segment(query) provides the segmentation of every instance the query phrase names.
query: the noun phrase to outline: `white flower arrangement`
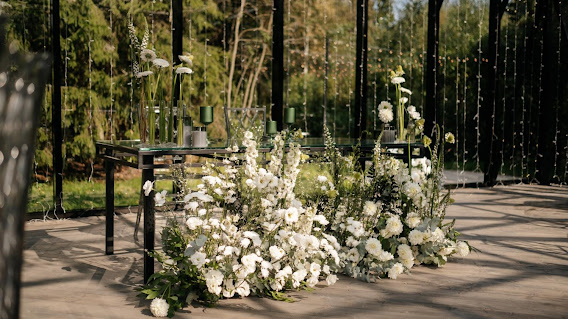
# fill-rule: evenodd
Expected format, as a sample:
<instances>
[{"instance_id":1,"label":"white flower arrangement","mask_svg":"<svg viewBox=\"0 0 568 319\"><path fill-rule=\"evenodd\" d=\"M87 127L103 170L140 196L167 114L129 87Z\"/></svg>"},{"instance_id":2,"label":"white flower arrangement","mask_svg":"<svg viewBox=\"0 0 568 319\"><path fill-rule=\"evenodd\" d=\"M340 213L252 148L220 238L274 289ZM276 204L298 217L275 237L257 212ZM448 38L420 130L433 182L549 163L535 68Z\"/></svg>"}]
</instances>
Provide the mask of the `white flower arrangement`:
<instances>
[{"instance_id":1,"label":"white flower arrangement","mask_svg":"<svg viewBox=\"0 0 568 319\"><path fill-rule=\"evenodd\" d=\"M160 296L169 302L174 311L184 306L190 293L197 293L196 298L203 302L214 303L220 298L238 296L245 297L251 294L269 296L276 299L288 299L283 291L294 288L313 287L322 279L331 285L337 281L334 271L339 269L339 245L335 237L320 230L327 224L326 217L316 214L316 207L303 205L295 196L294 191L302 155L298 144L290 143L288 152L284 152L284 137L278 134L274 139L274 147L271 153L271 161L266 168L258 167L257 143L247 131L242 144L246 147L243 166L235 166L236 157L225 160L226 166L222 168L212 165L205 166L206 174L198 191L186 194L179 204L185 207L185 216L182 221L172 216L163 232L163 253L153 252L153 256L162 263L163 269L154 276L142 293L152 297ZM156 204L163 204L163 193L156 193Z\"/></svg>"}]
</instances>

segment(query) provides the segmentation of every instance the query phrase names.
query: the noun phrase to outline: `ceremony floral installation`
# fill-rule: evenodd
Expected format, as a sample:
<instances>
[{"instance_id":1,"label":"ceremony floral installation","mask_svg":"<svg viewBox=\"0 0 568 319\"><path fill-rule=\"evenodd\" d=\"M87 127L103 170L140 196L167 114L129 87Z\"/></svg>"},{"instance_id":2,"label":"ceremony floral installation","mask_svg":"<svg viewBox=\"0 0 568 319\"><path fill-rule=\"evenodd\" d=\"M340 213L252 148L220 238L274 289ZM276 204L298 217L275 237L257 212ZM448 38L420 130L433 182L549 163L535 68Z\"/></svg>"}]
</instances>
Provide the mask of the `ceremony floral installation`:
<instances>
[{"instance_id":1,"label":"ceremony floral installation","mask_svg":"<svg viewBox=\"0 0 568 319\"><path fill-rule=\"evenodd\" d=\"M246 132L243 140L244 154L235 146L229 149L234 153L219 166L208 164L197 191L187 190L182 182L182 198L175 203L184 207L183 214L172 212L168 214L168 223L162 233L162 250L151 253L162 265L162 270L154 274L141 292L148 299L153 299L151 309L155 316L170 316L193 300L212 305L221 298L245 297L251 294L290 301L284 291L292 289L310 289L323 279L329 286L335 283L340 272L371 283L382 277L395 278L420 263L443 266L451 255L467 256L470 246L457 238L459 234L453 227L454 223L444 221L446 207L451 203L450 194L441 188L441 165L444 141L438 142L430 149L431 159L412 159L411 166L384 154L379 141L374 150L372 165L364 170L359 164L357 152L348 156L341 155L327 132L327 152L321 157L329 168L317 178L318 190L299 198L294 192L302 161L308 158L296 143L290 143L285 151L286 132L275 136L269 162L263 168L259 164L257 144L251 132ZM166 191L154 194L157 207L166 205ZM152 183L145 184L146 195L151 196Z\"/></svg>"}]
</instances>

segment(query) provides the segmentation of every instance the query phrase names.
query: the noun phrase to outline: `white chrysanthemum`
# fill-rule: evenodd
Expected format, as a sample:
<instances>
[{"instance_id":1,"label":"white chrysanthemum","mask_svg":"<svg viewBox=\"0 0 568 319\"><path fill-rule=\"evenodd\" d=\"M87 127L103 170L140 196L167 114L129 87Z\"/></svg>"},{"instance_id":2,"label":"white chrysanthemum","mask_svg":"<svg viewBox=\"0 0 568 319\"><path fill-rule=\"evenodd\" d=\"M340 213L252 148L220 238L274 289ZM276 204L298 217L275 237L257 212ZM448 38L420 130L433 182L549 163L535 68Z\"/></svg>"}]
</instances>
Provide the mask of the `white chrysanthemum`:
<instances>
[{"instance_id":1,"label":"white chrysanthemum","mask_svg":"<svg viewBox=\"0 0 568 319\"><path fill-rule=\"evenodd\" d=\"M379 240L375 238L371 238L369 239L368 239L365 245L365 249L368 250L366 251L372 255L377 256L381 253L382 249L382 246Z\"/></svg>"},{"instance_id":2,"label":"white chrysanthemum","mask_svg":"<svg viewBox=\"0 0 568 319\"><path fill-rule=\"evenodd\" d=\"M363 208L363 214L369 216L373 216L377 211L377 206L374 202L370 201L366 201Z\"/></svg>"},{"instance_id":3,"label":"white chrysanthemum","mask_svg":"<svg viewBox=\"0 0 568 319\"><path fill-rule=\"evenodd\" d=\"M147 49L145 49L141 51L140 56L143 61L148 62L153 61L157 57L155 52L153 50Z\"/></svg>"},{"instance_id":4,"label":"white chrysanthemum","mask_svg":"<svg viewBox=\"0 0 568 319\"><path fill-rule=\"evenodd\" d=\"M137 78L140 78L148 76L154 73L151 71L144 71L142 72L138 72L136 75Z\"/></svg>"},{"instance_id":5,"label":"white chrysanthemum","mask_svg":"<svg viewBox=\"0 0 568 319\"><path fill-rule=\"evenodd\" d=\"M414 228L415 228L420 224L421 220L420 216L416 213L409 213L407 216L405 221L408 226L413 229Z\"/></svg>"},{"instance_id":6,"label":"white chrysanthemum","mask_svg":"<svg viewBox=\"0 0 568 319\"><path fill-rule=\"evenodd\" d=\"M145 196L149 196L151 192L153 189L153 185L154 183L148 180L147 180L143 186L143 188Z\"/></svg>"},{"instance_id":7,"label":"white chrysanthemum","mask_svg":"<svg viewBox=\"0 0 568 319\"><path fill-rule=\"evenodd\" d=\"M392 77L391 83L394 84L401 84L405 82L405 79L402 77L394 77L393 79Z\"/></svg>"},{"instance_id":8,"label":"white chrysanthemum","mask_svg":"<svg viewBox=\"0 0 568 319\"><path fill-rule=\"evenodd\" d=\"M157 192L155 195L155 202L156 206L162 206L164 205L166 201L166 196L167 192L168 191L164 190L161 192Z\"/></svg>"},{"instance_id":9,"label":"white chrysanthemum","mask_svg":"<svg viewBox=\"0 0 568 319\"><path fill-rule=\"evenodd\" d=\"M277 246L271 246L269 249L270 254L273 261L275 261L281 259L284 255L285 253L283 249Z\"/></svg>"},{"instance_id":10,"label":"white chrysanthemum","mask_svg":"<svg viewBox=\"0 0 568 319\"><path fill-rule=\"evenodd\" d=\"M192 74L193 72L194 71L190 68L186 67L178 67L176 70L176 74Z\"/></svg>"},{"instance_id":11,"label":"white chrysanthemum","mask_svg":"<svg viewBox=\"0 0 568 319\"><path fill-rule=\"evenodd\" d=\"M412 182L405 184L403 190L406 195L411 198L415 198L417 196L421 193L421 189L419 184Z\"/></svg>"},{"instance_id":12,"label":"white chrysanthemum","mask_svg":"<svg viewBox=\"0 0 568 319\"><path fill-rule=\"evenodd\" d=\"M400 87L400 91L403 93L405 93L411 95L412 95L412 91L409 90L409 89L402 87Z\"/></svg>"},{"instance_id":13,"label":"white chrysanthemum","mask_svg":"<svg viewBox=\"0 0 568 319\"><path fill-rule=\"evenodd\" d=\"M402 244L397 247L397 251L399 258L401 258L403 260L413 260L414 258L414 254L413 256L412 250L409 245L404 244Z\"/></svg>"},{"instance_id":14,"label":"white chrysanthemum","mask_svg":"<svg viewBox=\"0 0 568 319\"><path fill-rule=\"evenodd\" d=\"M199 252L195 252L190 258L191 263L197 267L199 269L207 262L206 255L205 253Z\"/></svg>"},{"instance_id":15,"label":"white chrysanthemum","mask_svg":"<svg viewBox=\"0 0 568 319\"><path fill-rule=\"evenodd\" d=\"M391 279L397 279L398 275L402 274L404 270L404 269L403 265L400 263L396 263L396 264L392 266L388 272L388 277Z\"/></svg>"},{"instance_id":16,"label":"white chrysanthemum","mask_svg":"<svg viewBox=\"0 0 568 319\"><path fill-rule=\"evenodd\" d=\"M379 112L379 119L384 123L388 123L392 121L394 117L393 111L390 109L380 109Z\"/></svg>"},{"instance_id":17,"label":"white chrysanthemum","mask_svg":"<svg viewBox=\"0 0 568 319\"><path fill-rule=\"evenodd\" d=\"M409 233L408 238L409 242L413 245L419 245L423 244L424 240L424 235L421 231L414 229Z\"/></svg>"},{"instance_id":18,"label":"white chrysanthemum","mask_svg":"<svg viewBox=\"0 0 568 319\"><path fill-rule=\"evenodd\" d=\"M468 244L462 241L459 241L456 246L456 250L455 248L457 254L462 257L466 257L469 254L470 250Z\"/></svg>"},{"instance_id":19,"label":"white chrysanthemum","mask_svg":"<svg viewBox=\"0 0 568 319\"><path fill-rule=\"evenodd\" d=\"M403 266L409 269L413 267L414 263L414 259L404 259L402 261L401 259L401 263L403 264Z\"/></svg>"},{"instance_id":20,"label":"white chrysanthemum","mask_svg":"<svg viewBox=\"0 0 568 319\"><path fill-rule=\"evenodd\" d=\"M385 251L381 251L377 258L379 261L384 262L394 259L394 255L389 252Z\"/></svg>"},{"instance_id":21,"label":"white chrysanthemum","mask_svg":"<svg viewBox=\"0 0 568 319\"><path fill-rule=\"evenodd\" d=\"M150 309L152 313L155 317L167 317L169 309L169 305L166 300L165 300L161 298L154 298L151 303L150 308Z\"/></svg>"}]
</instances>

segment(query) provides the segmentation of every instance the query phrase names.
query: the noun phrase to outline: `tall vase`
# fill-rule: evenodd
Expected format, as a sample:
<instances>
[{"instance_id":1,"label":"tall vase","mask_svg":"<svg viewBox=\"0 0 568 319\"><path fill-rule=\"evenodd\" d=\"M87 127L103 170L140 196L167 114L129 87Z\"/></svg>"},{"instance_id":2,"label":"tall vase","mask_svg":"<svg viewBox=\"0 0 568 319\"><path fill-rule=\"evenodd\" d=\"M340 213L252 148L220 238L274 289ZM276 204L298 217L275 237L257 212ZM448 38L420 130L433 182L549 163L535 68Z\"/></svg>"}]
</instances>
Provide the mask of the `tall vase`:
<instances>
[{"instance_id":1,"label":"tall vase","mask_svg":"<svg viewBox=\"0 0 568 319\"><path fill-rule=\"evenodd\" d=\"M184 146L184 124L185 110L185 106L182 101L178 101L177 103L176 114L177 128L176 132L177 140L177 145L180 146Z\"/></svg>"}]
</instances>

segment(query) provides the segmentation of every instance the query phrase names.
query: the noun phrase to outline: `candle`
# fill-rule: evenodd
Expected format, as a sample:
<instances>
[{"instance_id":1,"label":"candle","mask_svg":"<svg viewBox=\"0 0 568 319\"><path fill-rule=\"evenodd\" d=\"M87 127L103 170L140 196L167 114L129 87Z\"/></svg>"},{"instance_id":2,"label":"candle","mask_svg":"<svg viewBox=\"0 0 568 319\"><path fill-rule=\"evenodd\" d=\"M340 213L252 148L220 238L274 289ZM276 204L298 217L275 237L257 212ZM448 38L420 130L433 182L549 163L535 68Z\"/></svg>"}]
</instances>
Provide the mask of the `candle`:
<instances>
[{"instance_id":1,"label":"candle","mask_svg":"<svg viewBox=\"0 0 568 319\"><path fill-rule=\"evenodd\" d=\"M201 106L200 109L200 122L203 124L207 125L213 122L213 107L209 106Z\"/></svg>"},{"instance_id":2,"label":"candle","mask_svg":"<svg viewBox=\"0 0 568 319\"><path fill-rule=\"evenodd\" d=\"M290 125L295 123L295 108L286 108L285 111L285 116L284 116L286 125L287 124Z\"/></svg>"},{"instance_id":3,"label":"candle","mask_svg":"<svg viewBox=\"0 0 568 319\"><path fill-rule=\"evenodd\" d=\"M277 122L275 121L270 120L266 122L266 131L268 135L273 135L277 133Z\"/></svg>"}]
</instances>

